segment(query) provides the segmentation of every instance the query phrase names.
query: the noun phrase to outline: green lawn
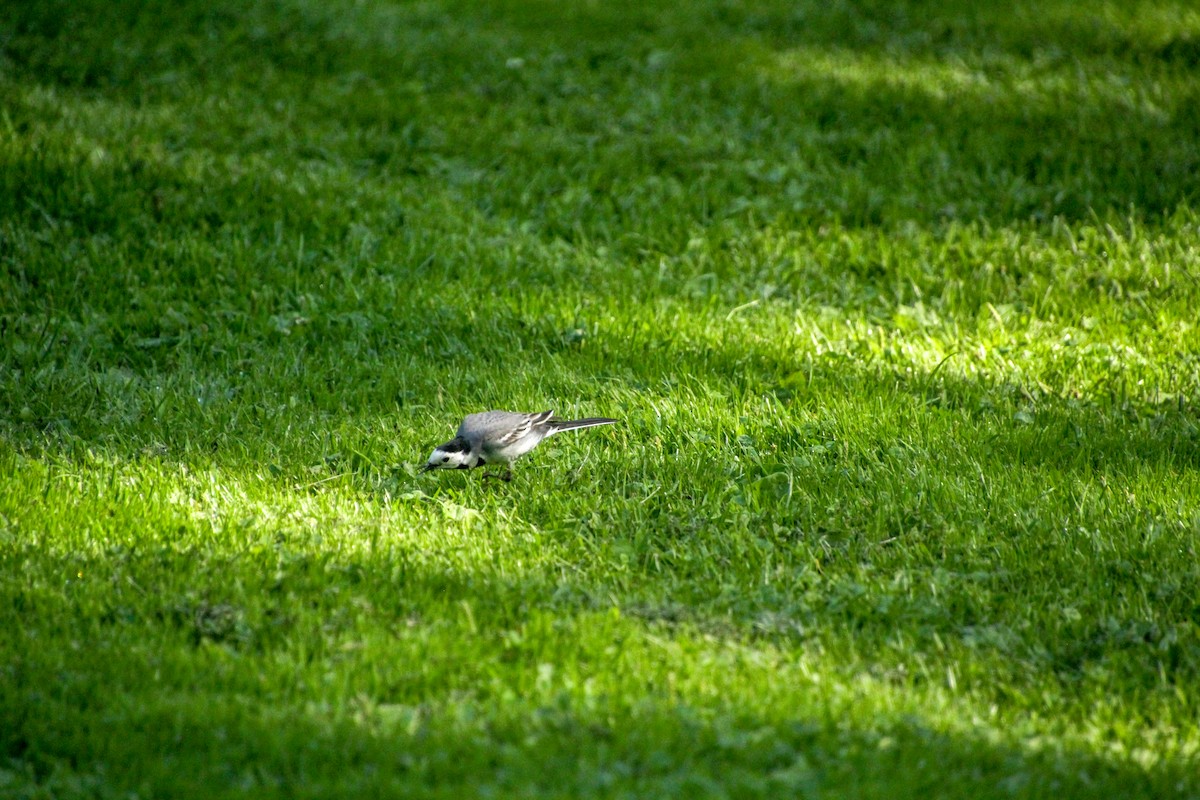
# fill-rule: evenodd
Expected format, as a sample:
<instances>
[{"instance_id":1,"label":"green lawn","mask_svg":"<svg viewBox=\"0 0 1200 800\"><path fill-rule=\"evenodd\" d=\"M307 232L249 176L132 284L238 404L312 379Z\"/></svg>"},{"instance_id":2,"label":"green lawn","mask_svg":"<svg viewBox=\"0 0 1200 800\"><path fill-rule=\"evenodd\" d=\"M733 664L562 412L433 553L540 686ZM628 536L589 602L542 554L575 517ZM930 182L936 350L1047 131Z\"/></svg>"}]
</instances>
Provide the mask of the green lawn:
<instances>
[{"instance_id":1,"label":"green lawn","mask_svg":"<svg viewBox=\"0 0 1200 800\"><path fill-rule=\"evenodd\" d=\"M691 0L687 2L282 0L0 1L0 798L539 797L1200 798L1200 7L1189 1ZM512 484L416 469L467 413L491 408L619 417L622 425L555 437L516 465Z\"/></svg>"}]
</instances>

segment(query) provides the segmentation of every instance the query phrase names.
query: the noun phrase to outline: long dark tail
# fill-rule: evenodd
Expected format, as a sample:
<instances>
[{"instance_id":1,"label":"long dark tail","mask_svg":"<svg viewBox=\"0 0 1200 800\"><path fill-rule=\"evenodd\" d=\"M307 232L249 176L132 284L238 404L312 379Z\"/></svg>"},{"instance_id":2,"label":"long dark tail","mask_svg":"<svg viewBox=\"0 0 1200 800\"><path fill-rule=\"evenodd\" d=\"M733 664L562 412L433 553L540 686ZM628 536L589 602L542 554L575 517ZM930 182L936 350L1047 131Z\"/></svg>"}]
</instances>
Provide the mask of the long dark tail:
<instances>
[{"instance_id":1,"label":"long dark tail","mask_svg":"<svg viewBox=\"0 0 1200 800\"><path fill-rule=\"evenodd\" d=\"M618 420L607 418L589 418L574 421L558 420L550 420L546 423L551 429L549 435L564 431L586 428L610 424L616 424Z\"/></svg>"}]
</instances>

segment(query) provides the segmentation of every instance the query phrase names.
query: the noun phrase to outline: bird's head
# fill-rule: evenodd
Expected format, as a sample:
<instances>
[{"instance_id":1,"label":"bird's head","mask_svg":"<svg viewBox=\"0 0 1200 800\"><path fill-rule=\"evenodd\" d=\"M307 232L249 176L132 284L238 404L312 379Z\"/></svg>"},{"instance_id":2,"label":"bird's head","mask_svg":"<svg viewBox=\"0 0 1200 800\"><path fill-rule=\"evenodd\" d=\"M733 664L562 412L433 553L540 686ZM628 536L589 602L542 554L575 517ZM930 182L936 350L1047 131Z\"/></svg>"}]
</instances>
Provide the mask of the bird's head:
<instances>
[{"instance_id":1,"label":"bird's head","mask_svg":"<svg viewBox=\"0 0 1200 800\"><path fill-rule=\"evenodd\" d=\"M473 457L469 443L461 436L434 449L426 463L422 468L422 472L438 469L469 469L476 466L477 460Z\"/></svg>"}]
</instances>

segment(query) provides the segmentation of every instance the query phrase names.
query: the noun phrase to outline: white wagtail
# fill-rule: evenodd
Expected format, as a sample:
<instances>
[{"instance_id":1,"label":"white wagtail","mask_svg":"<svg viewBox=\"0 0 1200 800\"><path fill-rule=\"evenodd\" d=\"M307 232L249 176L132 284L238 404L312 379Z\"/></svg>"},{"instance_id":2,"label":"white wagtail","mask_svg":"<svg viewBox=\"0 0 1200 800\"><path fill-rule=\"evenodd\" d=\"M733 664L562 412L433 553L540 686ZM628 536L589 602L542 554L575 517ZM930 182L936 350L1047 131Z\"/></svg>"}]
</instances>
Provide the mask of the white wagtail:
<instances>
[{"instance_id":1,"label":"white wagtail","mask_svg":"<svg viewBox=\"0 0 1200 800\"><path fill-rule=\"evenodd\" d=\"M553 419L553 411L530 414L504 411L488 411L467 416L461 424L454 439L434 449L422 471L441 469L468 469L493 464L503 464L507 469L501 477L504 481L512 480L511 463L537 446L544 438L560 432L616 423L617 419L593 418L571 421Z\"/></svg>"}]
</instances>

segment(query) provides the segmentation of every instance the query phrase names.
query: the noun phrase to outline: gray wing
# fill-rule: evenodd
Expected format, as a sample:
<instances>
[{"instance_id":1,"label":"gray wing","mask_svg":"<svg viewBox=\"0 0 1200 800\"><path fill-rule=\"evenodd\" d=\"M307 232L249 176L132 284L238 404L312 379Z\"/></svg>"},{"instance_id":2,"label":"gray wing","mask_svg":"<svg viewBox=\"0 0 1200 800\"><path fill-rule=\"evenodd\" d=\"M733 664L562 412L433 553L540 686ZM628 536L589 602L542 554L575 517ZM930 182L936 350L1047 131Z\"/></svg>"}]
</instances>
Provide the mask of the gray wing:
<instances>
[{"instance_id":1,"label":"gray wing","mask_svg":"<svg viewBox=\"0 0 1200 800\"><path fill-rule=\"evenodd\" d=\"M488 411L467 416L458 430L458 435L473 441L503 446L510 445L527 435L534 426L547 422L553 415L552 410L533 414L503 411Z\"/></svg>"}]
</instances>

